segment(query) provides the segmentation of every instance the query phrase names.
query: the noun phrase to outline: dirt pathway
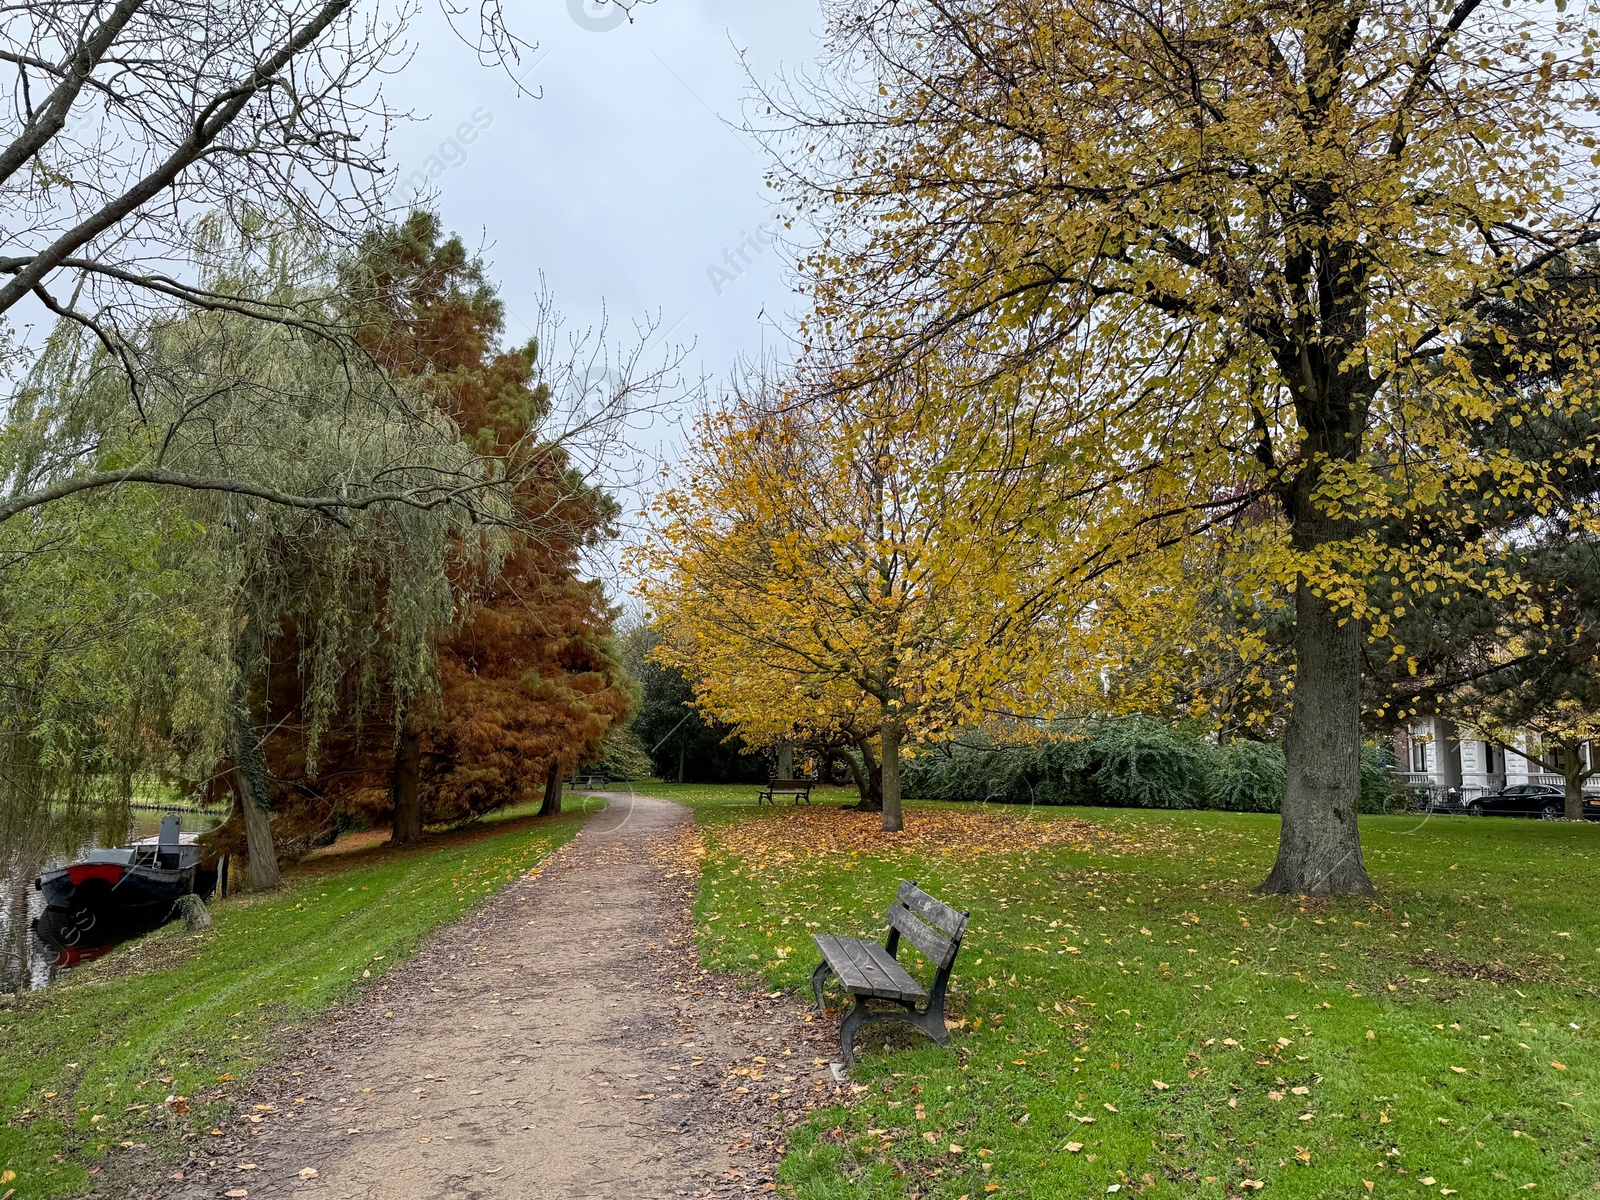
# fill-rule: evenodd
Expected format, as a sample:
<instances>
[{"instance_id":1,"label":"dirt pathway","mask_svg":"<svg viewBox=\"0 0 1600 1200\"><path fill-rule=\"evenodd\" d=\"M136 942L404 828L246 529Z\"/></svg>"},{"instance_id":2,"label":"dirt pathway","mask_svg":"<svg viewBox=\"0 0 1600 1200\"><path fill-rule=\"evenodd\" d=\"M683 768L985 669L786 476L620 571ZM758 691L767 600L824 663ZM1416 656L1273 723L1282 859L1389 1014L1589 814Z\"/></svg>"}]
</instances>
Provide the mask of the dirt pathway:
<instances>
[{"instance_id":1,"label":"dirt pathway","mask_svg":"<svg viewBox=\"0 0 1600 1200\"><path fill-rule=\"evenodd\" d=\"M160 1182L100 1193L181 1199L302 1196L310 1200L466 1200L708 1196L767 1191L786 1129L807 1110L841 1097L825 1065L835 1054L831 1021L813 1022L795 998L763 994L697 968L688 916L696 875L684 850L692 819L683 806L644 797L611 796L609 805L535 878L521 879L440 935L326 1028L316 1032L235 1108L235 1125L199 1145L190 1162Z\"/></svg>"}]
</instances>

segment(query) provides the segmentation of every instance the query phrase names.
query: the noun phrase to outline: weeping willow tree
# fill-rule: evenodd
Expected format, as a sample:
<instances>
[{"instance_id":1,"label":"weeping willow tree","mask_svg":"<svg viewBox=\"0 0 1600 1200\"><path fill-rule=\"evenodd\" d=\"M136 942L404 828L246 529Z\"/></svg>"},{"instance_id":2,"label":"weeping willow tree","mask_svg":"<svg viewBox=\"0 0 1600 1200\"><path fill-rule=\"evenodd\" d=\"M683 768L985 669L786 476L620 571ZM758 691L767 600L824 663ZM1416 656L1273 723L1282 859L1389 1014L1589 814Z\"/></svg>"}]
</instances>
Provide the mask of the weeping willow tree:
<instances>
[{"instance_id":1,"label":"weeping willow tree","mask_svg":"<svg viewBox=\"0 0 1600 1200\"><path fill-rule=\"evenodd\" d=\"M140 772L182 774L176 755L162 750L186 745L200 750L192 769L204 772L208 734L204 699L221 685L216 663L226 660L216 623L208 619L213 561L201 527L148 492L123 490L92 505L62 505L32 521L0 526L0 850L64 849L90 833L120 839L129 820L125 803Z\"/></svg>"},{"instance_id":2,"label":"weeping willow tree","mask_svg":"<svg viewBox=\"0 0 1600 1200\"><path fill-rule=\"evenodd\" d=\"M232 780L255 888L278 882L258 717L265 707L264 642L289 630L301 642L308 746L336 710L373 704L381 687L402 699L433 685L432 637L454 617L452 573L493 570L516 519L502 462L473 451L418 384L392 381L341 330L334 272L314 251L282 239L216 254L212 283L278 317L267 322L243 308L177 311L150 321L128 340L99 339L74 325L58 329L9 415L0 470L9 494L0 504L0 625L10 653L0 668L0 719L9 791L38 800L108 787L125 795L134 772L160 765L198 781L215 768ZM110 546L110 571L91 562Z\"/></svg>"}]
</instances>

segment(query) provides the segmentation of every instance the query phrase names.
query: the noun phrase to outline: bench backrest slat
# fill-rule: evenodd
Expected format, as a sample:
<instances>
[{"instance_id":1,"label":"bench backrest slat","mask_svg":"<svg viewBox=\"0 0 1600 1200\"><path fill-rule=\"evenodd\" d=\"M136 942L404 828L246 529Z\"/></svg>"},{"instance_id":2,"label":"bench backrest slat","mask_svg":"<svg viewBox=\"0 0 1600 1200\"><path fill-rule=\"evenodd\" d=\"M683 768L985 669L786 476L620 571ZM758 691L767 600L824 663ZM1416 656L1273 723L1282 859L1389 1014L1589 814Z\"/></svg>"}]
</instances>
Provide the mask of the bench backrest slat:
<instances>
[{"instance_id":1,"label":"bench backrest slat","mask_svg":"<svg viewBox=\"0 0 1600 1200\"><path fill-rule=\"evenodd\" d=\"M912 881L901 881L897 891L897 901L914 912L924 921L943 931L950 937L959 937L963 935L967 924L967 916L922 890Z\"/></svg>"},{"instance_id":2,"label":"bench backrest slat","mask_svg":"<svg viewBox=\"0 0 1600 1200\"><path fill-rule=\"evenodd\" d=\"M922 891L909 881L903 881L898 890L896 900L885 916L890 927L927 957L940 972L946 970L954 960L966 928L967 916Z\"/></svg>"},{"instance_id":3,"label":"bench backrest slat","mask_svg":"<svg viewBox=\"0 0 1600 1200\"><path fill-rule=\"evenodd\" d=\"M797 789L804 788L808 789L813 786L814 781L807 779L772 779L768 786L772 789Z\"/></svg>"},{"instance_id":4,"label":"bench backrest slat","mask_svg":"<svg viewBox=\"0 0 1600 1200\"><path fill-rule=\"evenodd\" d=\"M954 956L953 949L956 943L941 932L921 922L916 916L903 906L896 904L886 913L889 925L927 957L938 968L942 969Z\"/></svg>"}]
</instances>

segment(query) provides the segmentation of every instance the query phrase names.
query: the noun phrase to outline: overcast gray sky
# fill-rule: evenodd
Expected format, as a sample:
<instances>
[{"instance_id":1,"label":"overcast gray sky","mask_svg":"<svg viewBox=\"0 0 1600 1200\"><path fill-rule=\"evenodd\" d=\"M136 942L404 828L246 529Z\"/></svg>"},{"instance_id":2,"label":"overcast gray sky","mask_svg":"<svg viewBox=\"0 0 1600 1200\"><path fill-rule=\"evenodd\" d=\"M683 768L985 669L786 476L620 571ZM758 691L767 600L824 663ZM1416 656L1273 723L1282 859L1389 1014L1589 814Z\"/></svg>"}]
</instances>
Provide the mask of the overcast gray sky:
<instances>
[{"instance_id":1,"label":"overcast gray sky","mask_svg":"<svg viewBox=\"0 0 1600 1200\"><path fill-rule=\"evenodd\" d=\"M540 46L523 61L532 95L520 95L501 70L480 65L473 52L450 34L435 6L427 4L417 26L418 54L387 87L393 101L425 118L396 131L391 156L404 182L418 172L433 174L444 221L474 246L480 241L512 315L507 332L514 341L528 335L516 315L530 322L542 270L558 306L574 325L598 321L604 304L615 329L645 315L659 316L674 342L694 343L690 366L715 378L724 377L739 355L772 346L795 307L776 250L765 250L748 266L724 256L773 217L761 151L728 127L738 123L749 83L738 50L762 78L813 61L821 25L818 0L661 0L636 7L631 24L574 15L575 0L539 0L509 7L516 32Z\"/></svg>"}]
</instances>

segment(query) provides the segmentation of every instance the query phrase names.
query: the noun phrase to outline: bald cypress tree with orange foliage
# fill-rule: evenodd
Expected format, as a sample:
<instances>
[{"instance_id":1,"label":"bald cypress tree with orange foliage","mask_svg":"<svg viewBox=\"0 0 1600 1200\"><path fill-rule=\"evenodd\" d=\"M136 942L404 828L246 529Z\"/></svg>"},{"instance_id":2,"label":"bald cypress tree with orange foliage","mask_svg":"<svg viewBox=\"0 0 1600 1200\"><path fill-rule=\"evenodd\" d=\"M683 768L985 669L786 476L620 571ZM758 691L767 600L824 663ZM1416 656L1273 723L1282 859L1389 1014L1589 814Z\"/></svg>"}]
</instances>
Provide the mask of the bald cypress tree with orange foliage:
<instances>
[{"instance_id":1,"label":"bald cypress tree with orange foliage","mask_svg":"<svg viewBox=\"0 0 1600 1200\"><path fill-rule=\"evenodd\" d=\"M553 408L536 343L501 349L506 312L483 268L456 237L443 238L437 217L418 211L397 227L375 233L344 273L360 344L391 376L419 379L477 452L496 457L515 481L520 521L498 570L486 575L468 568L466 554L454 573L459 619L437 637L437 689L403 706L393 700L366 707L367 716L326 732L314 761L298 733L297 657L291 636L282 638L270 687L278 728L267 744L269 766L283 815L308 837L353 811L393 823L395 842L414 841L427 823L458 823L511 803L553 794L559 810L559 781L629 711L634 697L610 638L613 613L599 584L580 578L581 553L613 533L616 502L583 479L560 444L542 433Z\"/></svg>"}]
</instances>

